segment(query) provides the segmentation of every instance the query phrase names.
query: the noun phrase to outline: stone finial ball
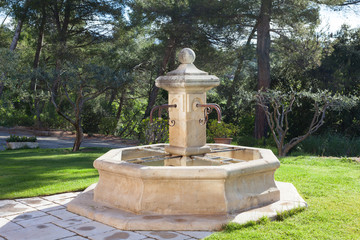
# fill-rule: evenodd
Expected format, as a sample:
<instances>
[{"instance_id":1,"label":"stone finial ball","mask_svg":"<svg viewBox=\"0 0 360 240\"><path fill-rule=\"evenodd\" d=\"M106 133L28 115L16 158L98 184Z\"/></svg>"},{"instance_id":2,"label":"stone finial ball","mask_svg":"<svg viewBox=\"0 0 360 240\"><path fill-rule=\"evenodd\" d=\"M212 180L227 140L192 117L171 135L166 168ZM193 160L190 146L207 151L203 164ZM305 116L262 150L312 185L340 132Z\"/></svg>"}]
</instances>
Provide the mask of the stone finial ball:
<instances>
[{"instance_id":1,"label":"stone finial ball","mask_svg":"<svg viewBox=\"0 0 360 240\"><path fill-rule=\"evenodd\" d=\"M178 58L179 60L182 64L189 64L193 63L196 57L195 53L192 49L188 48L185 48L183 49L179 52Z\"/></svg>"}]
</instances>

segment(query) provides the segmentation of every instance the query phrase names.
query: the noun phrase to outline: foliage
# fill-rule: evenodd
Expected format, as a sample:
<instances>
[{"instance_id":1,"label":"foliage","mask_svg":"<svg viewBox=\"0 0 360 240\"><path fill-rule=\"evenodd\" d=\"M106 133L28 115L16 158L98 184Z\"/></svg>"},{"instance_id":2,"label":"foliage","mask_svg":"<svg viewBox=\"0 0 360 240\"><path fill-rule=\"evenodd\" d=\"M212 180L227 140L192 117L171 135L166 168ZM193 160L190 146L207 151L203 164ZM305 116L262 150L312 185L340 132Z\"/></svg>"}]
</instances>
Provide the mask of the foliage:
<instances>
[{"instance_id":1,"label":"foliage","mask_svg":"<svg viewBox=\"0 0 360 240\"><path fill-rule=\"evenodd\" d=\"M281 165L275 174L276 181L290 182L294 184L300 194L309 206L305 211L300 211L296 214L281 221L272 221L265 224L257 224L239 229L235 229L228 231L218 232L206 238L207 240L224 239L309 239L328 239L332 240L343 239L358 239L360 226L360 209L357 207L360 203L360 183L358 180L360 176L360 164L354 161L350 162L345 159L339 159L323 158L303 156L280 158Z\"/></svg>"},{"instance_id":2,"label":"foliage","mask_svg":"<svg viewBox=\"0 0 360 240\"><path fill-rule=\"evenodd\" d=\"M2 101L0 101L0 116L1 114L0 122L0 126L12 127L15 126L32 126L34 123L33 117L27 113L26 109L22 109L20 105L19 107L16 102L11 104L7 103L2 106L1 105Z\"/></svg>"},{"instance_id":3,"label":"foliage","mask_svg":"<svg viewBox=\"0 0 360 240\"><path fill-rule=\"evenodd\" d=\"M124 71L120 71L112 69L106 66L96 65L90 63L81 64L77 66L67 64L63 66L63 67L66 72L59 78L55 76L49 80L52 87L48 89L51 93L51 100L58 114L71 124L76 129L76 136L74 144L73 151L77 151L79 148L83 138L82 121L81 115L82 115L84 104L85 103L96 98L100 95L107 91L112 87L118 87L120 86L129 79ZM63 101L68 107L64 108Z\"/></svg>"},{"instance_id":4,"label":"foliage","mask_svg":"<svg viewBox=\"0 0 360 240\"><path fill-rule=\"evenodd\" d=\"M154 119L152 124L149 119L145 119L141 122L140 129L140 135L139 140L140 138L141 143L146 144L163 143L168 142L169 132L169 124L168 120L164 119Z\"/></svg>"},{"instance_id":5,"label":"foliage","mask_svg":"<svg viewBox=\"0 0 360 240\"><path fill-rule=\"evenodd\" d=\"M92 101L91 101L84 104L82 115L82 119L83 125L82 123L83 131L86 133L90 133L90 134L99 132L99 125L104 115L98 108L97 104Z\"/></svg>"},{"instance_id":6,"label":"foliage","mask_svg":"<svg viewBox=\"0 0 360 240\"><path fill-rule=\"evenodd\" d=\"M241 136L236 136L233 140L236 144L236 145L253 147L271 149L274 154L278 154L278 152L276 144L273 138L269 137L268 138L256 139L254 136L250 135L243 135Z\"/></svg>"},{"instance_id":7,"label":"foliage","mask_svg":"<svg viewBox=\"0 0 360 240\"><path fill-rule=\"evenodd\" d=\"M259 36L257 30L262 5L265 1L236 1L199 0L183 1L155 0L113 1L102 0L66 1L25 0L20 1L6 0L0 2L0 12L12 18L12 23L0 25L0 126L24 125L39 128L57 128L74 130L74 123L67 119L76 119L77 132L98 133L113 134L123 138L137 138L142 134L140 124L152 104L164 104L167 100L167 92L161 89L155 94L155 79L178 66L176 54L182 47L189 47L195 50L197 56L195 64L198 68L220 77L220 86L207 93L208 102L215 102L222 106L224 121L236 126L236 137L241 136L240 142L254 133L254 103L249 100L248 93L256 90L258 77L256 43ZM314 89L328 89L335 93L359 95L359 30L343 26L338 33L328 36L316 30L319 19L319 2L299 1L272 2L271 19L271 88L286 92L292 90L301 91L310 87ZM331 131L353 137L360 134L360 105L351 109L329 113L319 132ZM292 116L286 136L289 140L302 135L314 113L306 110L312 106L312 101L304 98L301 105L293 105ZM74 107L82 94L94 93L96 89L104 92L84 105L80 114ZM14 29L21 21L23 25L17 47L13 52L8 49L15 35ZM321 1L322 4L340 5L345 1ZM51 96L53 96L57 107L52 106ZM121 84L111 84L121 79ZM62 115L55 114L60 111Z\"/></svg>"},{"instance_id":8,"label":"foliage","mask_svg":"<svg viewBox=\"0 0 360 240\"><path fill-rule=\"evenodd\" d=\"M292 31L288 34L281 34L279 38L274 39L273 49L272 53L273 65L271 77L272 81L272 88L277 89L281 89L284 91L289 91L293 89L300 91L314 87L314 83L318 84L311 73L311 72L321 66L321 59L330 54L332 49L323 33L316 31L316 26L309 27L304 24L293 24Z\"/></svg>"},{"instance_id":9,"label":"foliage","mask_svg":"<svg viewBox=\"0 0 360 240\"><path fill-rule=\"evenodd\" d=\"M217 120L209 120L209 122L207 124L207 136L211 137L212 138L227 138L234 137L235 134L236 136L237 131L236 126L231 123L226 123L224 122L218 123Z\"/></svg>"},{"instance_id":10,"label":"foliage","mask_svg":"<svg viewBox=\"0 0 360 240\"><path fill-rule=\"evenodd\" d=\"M103 134L110 135L114 134L115 133L118 121L117 120L115 117L103 117L100 122L99 127L99 132Z\"/></svg>"},{"instance_id":11,"label":"foliage","mask_svg":"<svg viewBox=\"0 0 360 240\"><path fill-rule=\"evenodd\" d=\"M132 99L127 99L126 102L127 103L123 108L121 112L122 113L117 124L116 129L114 134L117 136L124 138L128 138L135 139L139 138L139 134L143 134L143 123L142 125L143 118L143 114L145 110L145 104L141 101L136 100Z\"/></svg>"},{"instance_id":12,"label":"foliage","mask_svg":"<svg viewBox=\"0 0 360 240\"><path fill-rule=\"evenodd\" d=\"M360 156L360 138L352 137L352 138L342 135L334 133L328 133L326 134L310 136L307 139L300 143L296 149L297 151L313 155L328 156L339 156L337 157L346 156Z\"/></svg>"},{"instance_id":13,"label":"foliage","mask_svg":"<svg viewBox=\"0 0 360 240\"><path fill-rule=\"evenodd\" d=\"M267 90L266 92L262 91L258 91L255 97L258 104L262 107L265 112L268 124L278 149L279 156L285 156L289 150L304 140L310 135L318 130L324 123L325 119L325 115L328 110L332 110L339 111L343 109L348 109L354 107L358 102L358 98L353 96L351 97L347 97L337 94L333 95L326 91L320 91L313 93L309 91L302 91L300 92L292 91L288 93L283 93L279 91ZM294 105L300 105L303 98L306 98L312 100L312 109L313 115L308 128L304 131L302 135L293 138L285 142L290 127L289 122L290 121L289 116L292 111Z\"/></svg>"},{"instance_id":14,"label":"foliage","mask_svg":"<svg viewBox=\"0 0 360 240\"><path fill-rule=\"evenodd\" d=\"M103 148L82 148L78 153L72 153L70 149L33 149L5 151L0 151L0 176L2 176L0 183L0 199L9 199L25 197L30 197L48 195L65 192L82 190L94 183L98 180L98 173L93 167L93 161L109 149Z\"/></svg>"},{"instance_id":15,"label":"foliage","mask_svg":"<svg viewBox=\"0 0 360 240\"><path fill-rule=\"evenodd\" d=\"M325 55L322 60L322 64L311 73L320 80L319 87L335 92L341 92L345 94L350 94L359 95L360 77L360 71L358 67L360 60L360 29L356 29L350 30L348 26L343 25L339 32L332 36L334 39L331 45L332 50L331 54Z\"/></svg>"},{"instance_id":16,"label":"foliage","mask_svg":"<svg viewBox=\"0 0 360 240\"><path fill-rule=\"evenodd\" d=\"M10 137L6 138L6 142L36 142L37 140L38 139L34 136L32 137L20 136L14 135L10 135Z\"/></svg>"}]
</instances>

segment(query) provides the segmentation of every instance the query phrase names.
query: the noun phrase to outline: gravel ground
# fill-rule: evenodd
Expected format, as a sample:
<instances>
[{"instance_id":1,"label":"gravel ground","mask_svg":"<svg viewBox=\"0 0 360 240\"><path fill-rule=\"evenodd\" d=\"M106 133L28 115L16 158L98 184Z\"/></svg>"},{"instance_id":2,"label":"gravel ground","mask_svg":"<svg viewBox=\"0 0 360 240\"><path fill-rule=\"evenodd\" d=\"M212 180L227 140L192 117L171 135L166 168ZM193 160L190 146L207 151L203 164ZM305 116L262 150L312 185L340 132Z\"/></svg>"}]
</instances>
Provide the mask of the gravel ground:
<instances>
[{"instance_id":1,"label":"gravel ground","mask_svg":"<svg viewBox=\"0 0 360 240\"><path fill-rule=\"evenodd\" d=\"M36 136L39 144L39 148L69 148L73 146L75 135L69 132L57 131L39 131L33 130L26 128L21 127L15 128L8 128L0 127L0 151L5 150L6 144L6 140L10 135L29 136ZM100 147L117 148L121 148L136 145L136 141L128 141L113 137L102 136L90 137L85 136L81 147Z\"/></svg>"}]
</instances>

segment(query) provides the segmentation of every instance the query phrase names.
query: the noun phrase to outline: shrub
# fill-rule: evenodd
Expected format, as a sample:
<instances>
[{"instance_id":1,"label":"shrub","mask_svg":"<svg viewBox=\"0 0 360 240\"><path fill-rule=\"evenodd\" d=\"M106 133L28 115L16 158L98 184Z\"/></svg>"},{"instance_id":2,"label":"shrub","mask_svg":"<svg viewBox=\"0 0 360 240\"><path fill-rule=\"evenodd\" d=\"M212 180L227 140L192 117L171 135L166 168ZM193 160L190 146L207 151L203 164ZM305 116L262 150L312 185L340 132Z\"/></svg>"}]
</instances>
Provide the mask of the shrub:
<instances>
[{"instance_id":1,"label":"shrub","mask_svg":"<svg viewBox=\"0 0 360 240\"><path fill-rule=\"evenodd\" d=\"M18 126L31 126L34 124L34 120L32 116L26 113L27 112L23 109L16 109L12 106L5 107L1 106L0 107L0 116L1 116L0 120L0 124L1 126L12 127L17 125Z\"/></svg>"},{"instance_id":2,"label":"shrub","mask_svg":"<svg viewBox=\"0 0 360 240\"><path fill-rule=\"evenodd\" d=\"M101 134L109 135L113 135L115 132L117 125L118 120L114 117L105 117L103 118L102 118L98 127Z\"/></svg>"},{"instance_id":3,"label":"shrub","mask_svg":"<svg viewBox=\"0 0 360 240\"><path fill-rule=\"evenodd\" d=\"M169 138L169 124L167 119L154 119L152 124L149 119L145 119L141 122L140 127L140 134L139 139L141 143L146 144L161 143L168 142Z\"/></svg>"},{"instance_id":4,"label":"shrub","mask_svg":"<svg viewBox=\"0 0 360 240\"><path fill-rule=\"evenodd\" d=\"M332 133L327 133L329 134L311 136L299 145L297 150L305 153L309 153L314 155L331 156L356 156L360 155L360 138L350 138L346 136L340 134Z\"/></svg>"},{"instance_id":5,"label":"shrub","mask_svg":"<svg viewBox=\"0 0 360 240\"><path fill-rule=\"evenodd\" d=\"M210 120L207 125L207 136L212 139L215 138L227 138L234 137L237 131L236 126L231 123L226 123L224 122L218 123L217 120Z\"/></svg>"},{"instance_id":6,"label":"shrub","mask_svg":"<svg viewBox=\"0 0 360 240\"><path fill-rule=\"evenodd\" d=\"M36 142L37 140L38 139L34 136L35 137L18 136L14 135L10 135L10 137L6 139L6 142Z\"/></svg>"}]
</instances>

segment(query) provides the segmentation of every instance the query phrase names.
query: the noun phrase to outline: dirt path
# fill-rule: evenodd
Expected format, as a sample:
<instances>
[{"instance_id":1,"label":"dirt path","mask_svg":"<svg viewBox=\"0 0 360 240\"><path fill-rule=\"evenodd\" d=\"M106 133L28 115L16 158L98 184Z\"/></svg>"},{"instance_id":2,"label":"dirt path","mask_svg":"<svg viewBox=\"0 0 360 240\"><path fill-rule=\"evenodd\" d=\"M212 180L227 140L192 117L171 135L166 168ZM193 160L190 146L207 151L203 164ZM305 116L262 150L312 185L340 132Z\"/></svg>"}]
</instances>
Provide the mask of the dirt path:
<instances>
[{"instance_id":1,"label":"dirt path","mask_svg":"<svg viewBox=\"0 0 360 240\"><path fill-rule=\"evenodd\" d=\"M0 127L0 151L5 149L6 143L5 139L11 135L26 136L36 136L38 140L39 146L41 148L68 148L73 146L75 136L73 133L64 131L57 131L53 130L49 131L41 131L35 130L28 128L22 127L10 128ZM99 147L120 148L129 146L133 146L139 144L135 141L129 140L124 140L116 137L110 136L95 135L90 137L85 135L83 143L82 142L81 147Z\"/></svg>"}]
</instances>

